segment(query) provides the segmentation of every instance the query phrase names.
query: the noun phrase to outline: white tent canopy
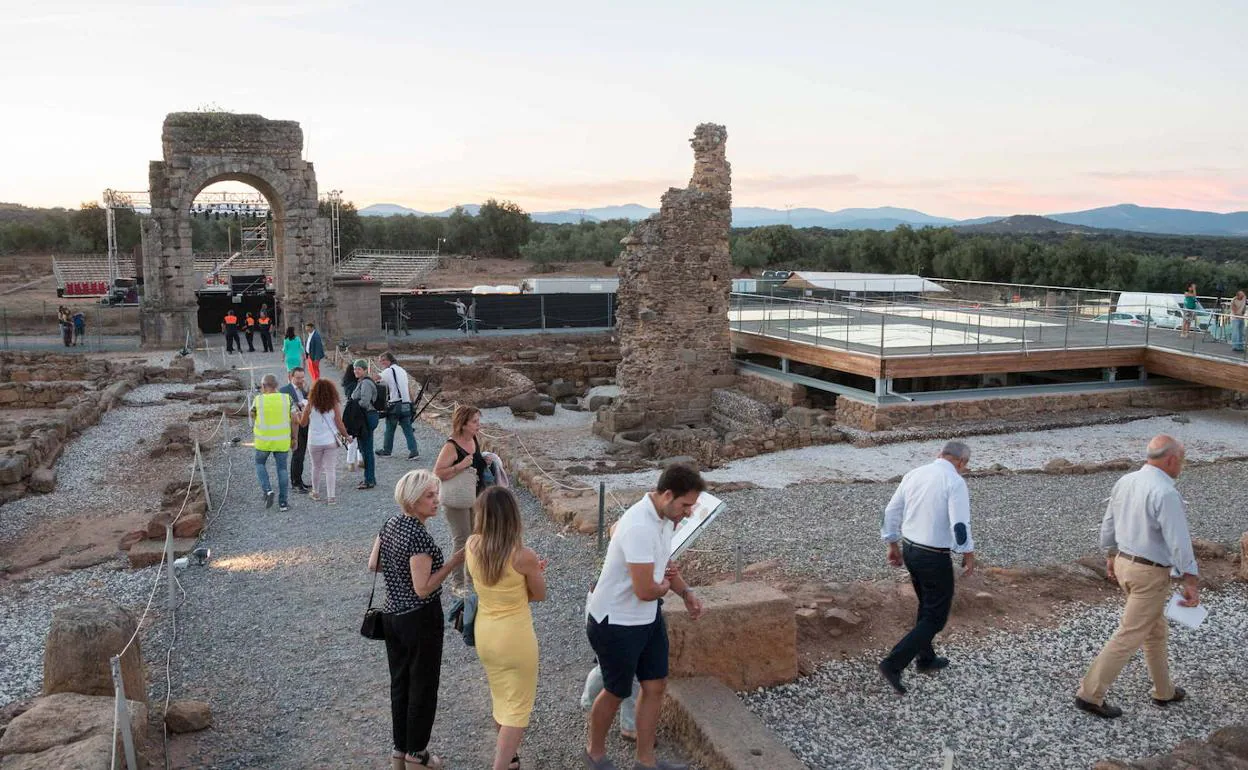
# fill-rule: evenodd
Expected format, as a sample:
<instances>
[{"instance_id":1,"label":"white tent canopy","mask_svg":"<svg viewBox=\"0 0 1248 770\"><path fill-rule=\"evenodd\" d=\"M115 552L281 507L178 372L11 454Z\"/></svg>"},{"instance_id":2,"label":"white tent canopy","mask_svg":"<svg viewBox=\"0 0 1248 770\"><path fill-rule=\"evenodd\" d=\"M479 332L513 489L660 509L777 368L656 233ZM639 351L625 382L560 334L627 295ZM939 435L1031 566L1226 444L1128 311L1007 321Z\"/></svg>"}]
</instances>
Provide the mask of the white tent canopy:
<instances>
[{"instance_id":1,"label":"white tent canopy","mask_svg":"<svg viewBox=\"0 0 1248 770\"><path fill-rule=\"evenodd\" d=\"M913 294L943 292L948 291L938 284L917 275L837 272L795 271L791 274L782 287L793 289L811 289L850 292L873 293L900 293Z\"/></svg>"}]
</instances>

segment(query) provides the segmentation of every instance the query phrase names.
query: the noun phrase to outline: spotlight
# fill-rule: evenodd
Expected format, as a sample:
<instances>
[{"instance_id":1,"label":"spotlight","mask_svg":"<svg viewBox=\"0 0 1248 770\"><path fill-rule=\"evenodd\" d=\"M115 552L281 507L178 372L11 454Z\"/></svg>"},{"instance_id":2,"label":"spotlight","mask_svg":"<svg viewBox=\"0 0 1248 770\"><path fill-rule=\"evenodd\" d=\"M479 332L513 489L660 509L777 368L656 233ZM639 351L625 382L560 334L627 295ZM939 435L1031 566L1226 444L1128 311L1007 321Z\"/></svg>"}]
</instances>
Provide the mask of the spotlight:
<instances>
[{"instance_id":1,"label":"spotlight","mask_svg":"<svg viewBox=\"0 0 1248 770\"><path fill-rule=\"evenodd\" d=\"M195 559L196 566L204 566L211 556L211 550L207 547L198 547L191 552L191 554Z\"/></svg>"}]
</instances>

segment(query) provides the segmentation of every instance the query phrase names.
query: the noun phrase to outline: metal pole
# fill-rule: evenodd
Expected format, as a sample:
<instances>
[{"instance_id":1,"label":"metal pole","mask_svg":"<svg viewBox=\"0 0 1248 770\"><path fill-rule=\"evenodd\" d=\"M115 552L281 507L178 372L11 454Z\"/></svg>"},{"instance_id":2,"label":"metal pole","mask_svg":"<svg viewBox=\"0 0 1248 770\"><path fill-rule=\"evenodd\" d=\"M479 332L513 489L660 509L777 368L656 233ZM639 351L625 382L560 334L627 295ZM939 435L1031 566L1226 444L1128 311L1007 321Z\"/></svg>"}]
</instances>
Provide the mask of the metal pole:
<instances>
[{"instance_id":1,"label":"metal pole","mask_svg":"<svg viewBox=\"0 0 1248 770\"><path fill-rule=\"evenodd\" d=\"M977 322L976 345L976 353L980 352L980 348L982 333L982 307L977 310Z\"/></svg>"},{"instance_id":2,"label":"metal pole","mask_svg":"<svg viewBox=\"0 0 1248 770\"><path fill-rule=\"evenodd\" d=\"M881 318L880 331L880 355L883 356L885 349L885 326L886 314L881 307L880 320Z\"/></svg>"},{"instance_id":3,"label":"metal pole","mask_svg":"<svg viewBox=\"0 0 1248 770\"><path fill-rule=\"evenodd\" d=\"M127 767L131 770L138 770L139 766L137 761L128 704L121 672L121 665L120 656L113 656L110 660L110 668L115 690L115 717L122 740Z\"/></svg>"},{"instance_id":4,"label":"metal pole","mask_svg":"<svg viewBox=\"0 0 1248 770\"><path fill-rule=\"evenodd\" d=\"M544 294L539 296L540 307L541 321L541 329L545 331L547 327L546 324L545 303Z\"/></svg>"},{"instance_id":5,"label":"metal pole","mask_svg":"<svg viewBox=\"0 0 1248 770\"><path fill-rule=\"evenodd\" d=\"M176 608L175 592L175 584L173 562L174 557L173 544L173 535L172 522L166 525L166 535L164 548L165 552L166 579L168 592L167 601L167 607L171 612Z\"/></svg>"},{"instance_id":6,"label":"metal pole","mask_svg":"<svg viewBox=\"0 0 1248 770\"><path fill-rule=\"evenodd\" d=\"M935 311L933 311L931 321L929 337L929 355L934 354L934 339L935 317Z\"/></svg>"},{"instance_id":7,"label":"metal pole","mask_svg":"<svg viewBox=\"0 0 1248 770\"><path fill-rule=\"evenodd\" d=\"M735 577L735 582L740 583L743 578L743 562L742 549L739 542L734 544L734 555Z\"/></svg>"},{"instance_id":8,"label":"metal pole","mask_svg":"<svg viewBox=\"0 0 1248 770\"><path fill-rule=\"evenodd\" d=\"M1071 317L1071 311L1069 306L1064 316L1064 326L1063 349L1064 350L1068 349L1068 341ZM1076 309L1077 311L1077 304Z\"/></svg>"},{"instance_id":9,"label":"metal pole","mask_svg":"<svg viewBox=\"0 0 1248 770\"><path fill-rule=\"evenodd\" d=\"M600 556L604 546L605 520L605 482L600 481L599 492L597 542L597 551Z\"/></svg>"}]
</instances>

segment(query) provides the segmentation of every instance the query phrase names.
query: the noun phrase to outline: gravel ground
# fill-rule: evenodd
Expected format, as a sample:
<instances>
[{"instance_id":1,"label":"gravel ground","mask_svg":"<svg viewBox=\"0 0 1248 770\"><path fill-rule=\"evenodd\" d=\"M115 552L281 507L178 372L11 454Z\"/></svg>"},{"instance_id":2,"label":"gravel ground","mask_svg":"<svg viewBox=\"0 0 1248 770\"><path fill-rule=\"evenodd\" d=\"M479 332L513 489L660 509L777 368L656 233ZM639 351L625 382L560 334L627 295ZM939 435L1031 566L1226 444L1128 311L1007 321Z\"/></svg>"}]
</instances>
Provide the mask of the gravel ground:
<instances>
[{"instance_id":1,"label":"gravel ground","mask_svg":"<svg viewBox=\"0 0 1248 770\"><path fill-rule=\"evenodd\" d=\"M46 637L51 621L52 611L58 607L85 599L106 598L133 609L138 615L147 602L155 576L155 568L133 571L119 570L113 565L80 570L35 581L13 584L0 593L0 705L38 695L42 685L42 664ZM156 604L163 602L164 594L157 592ZM146 658L152 651L143 649Z\"/></svg>"},{"instance_id":2,"label":"gravel ground","mask_svg":"<svg viewBox=\"0 0 1248 770\"><path fill-rule=\"evenodd\" d=\"M512 431L520 433L560 430L571 428L578 428L588 432L594 420L594 413L568 410L557 405L554 414L550 416L539 415L533 420L515 417L509 407L482 409L482 422L496 426L505 431Z\"/></svg>"},{"instance_id":3,"label":"gravel ground","mask_svg":"<svg viewBox=\"0 0 1248 770\"><path fill-rule=\"evenodd\" d=\"M884 509L896 486L888 483L794 485L785 489L754 489L722 495L730 509L693 545L703 565L716 569L731 570L734 538L740 542L744 564L776 559L792 572L830 581L885 577L894 572L884 561L878 533ZM1002 566L1039 566L1070 561L1099 550L1099 527L1106 499L1121 473L1052 476L1035 474L968 478L972 509L972 528L978 555L987 563ZM1230 544L1237 543L1246 526L1243 510L1244 481L1248 476L1248 462L1231 462L1187 469L1177 483L1188 504L1188 519L1193 536Z\"/></svg>"},{"instance_id":4,"label":"gravel ground","mask_svg":"<svg viewBox=\"0 0 1248 770\"><path fill-rule=\"evenodd\" d=\"M1074 462L1098 462L1126 457L1142 459L1149 438L1159 433L1170 433L1186 443L1189 459L1201 461L1248 455L1243 440L1248 424L1248 411L1226 409L1187 413L1190 423L1178 423L1168 416L1120 423L965 438L972 451L972 469L987 468L997 462L1013 470L1042 468L1050 460L1063 457ZM878 481L889 479L937 455L943 440L903 442L870 448L839 444L782 451L731 462L706 474L707 479L720 482L747 481L766 487L778 488L803 482L867 480ZM588 482L604 481L611 487L646 486L653 479L645 473L585 477Z\"/></svg>"},{"instance_id":5,"label":"gravel ground","mask_svg":"<svg viewBox=\"0 0 1248 770\"><path fill-rule=\"evenodd\" d=\"M442 438L423 425L415 426L422 459L378 458L379 487L366 493L354 490L360 474L339 474L339 484L348 483L332 510L295 494L290 512L265 511L260 502L249 449L241 447L219 453L210 472L214 490L223 495L227 457L234 457L230 489L223 511L212 516L206 543L214 551L210 565L181 573L189 599L182 612L173 675L174 696L206 699L214 708L214 729L182 740L175 753L186 752L188 766L223 768L383 767L389 750L390 718L384 644L363 639L357 634L370 586L365 566L371 541L383 521L396 510L390 490L400 474L412 468L428 467ZM594 660L583 633L583 595L597 568L592 539L559 535L529 493L520 491L529 544L551 562L548 572L550 599L533 607L541 651L541 671L537 705L522 751L528 768L575 768L584 739L585 716L579 705L580 689ZM431 748L453 767L486 767L492 754L493 734L487 683L475 653L452 634L446 635L440 705ZM443 519L431 521L433 536L447 548L451 539ZM627 756L621 743L612 748L619 761Z\"/></svg>"},{"instance_id":6,"label":"gravel ground","mask_svg":"<svg viewBox=\"0 0 1248 770\"><path fill-rule=\"evenodd\" d=\"M845 770L906 770L941 767L942 746L954 751L954 767L981 770L1025 768L1085 768L1105 757L1137 758L1165 751L1181 740L1204 736L1214 727L1248 720L1248 679L1243 666L1243 641L1248 632L1248 588L1240 586L1205 597L1211 616L1200 630L1171 628L1172 677L1188 691L1190 701L1162 710L1150 705L1147 672L1139 654L1127 667L1108 696L1127 713L1117 720L1103 721L1073 709L1073 695L1085 670L1119 622L1121 601L1090 607L1064 607L1059 628L955 641L941 647L953 664L937 676L906 675L910 693L900 699L891 693L875 669L879 654L825 664L814 675L793 684L743 695L745 702L811 767Z\"/></svg>"}]
</instances>

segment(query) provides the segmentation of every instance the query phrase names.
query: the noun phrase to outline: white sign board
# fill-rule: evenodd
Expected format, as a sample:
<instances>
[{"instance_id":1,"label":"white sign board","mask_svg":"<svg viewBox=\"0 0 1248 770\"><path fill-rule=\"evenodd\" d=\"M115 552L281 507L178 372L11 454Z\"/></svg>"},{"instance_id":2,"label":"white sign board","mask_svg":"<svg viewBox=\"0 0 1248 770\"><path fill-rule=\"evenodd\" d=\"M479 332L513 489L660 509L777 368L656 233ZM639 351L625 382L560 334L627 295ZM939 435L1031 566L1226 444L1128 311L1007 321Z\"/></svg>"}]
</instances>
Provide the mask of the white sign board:
<instances>
[{"instance_id":1,"label":"white sign board","mask_svg":"<svg viewBox=\"0 0 1248 770\"><path fill-rule=\"evenodd\" d=\"M676 560L686 548L687 549L726 508L726 504L718 498L706 492L702 492L699 496L691 515L677 526L673 537L671 559Z\"/></svg>"}]
</instances>

